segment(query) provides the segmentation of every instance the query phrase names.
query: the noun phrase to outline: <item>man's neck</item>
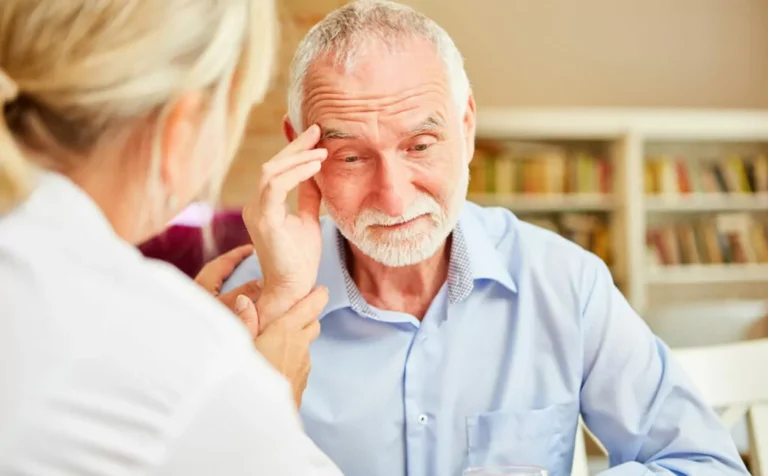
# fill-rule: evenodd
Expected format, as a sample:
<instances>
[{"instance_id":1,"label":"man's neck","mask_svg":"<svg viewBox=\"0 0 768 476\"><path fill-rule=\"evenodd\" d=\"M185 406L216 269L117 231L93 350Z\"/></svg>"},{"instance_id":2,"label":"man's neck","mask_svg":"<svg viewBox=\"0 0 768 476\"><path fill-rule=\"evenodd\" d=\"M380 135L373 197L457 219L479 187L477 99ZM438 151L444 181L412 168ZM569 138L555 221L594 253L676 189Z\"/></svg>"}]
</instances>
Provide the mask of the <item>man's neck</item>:
<instances>
[{"instance_id":1,"label":"man's neck","mask_svg":"<svg viewBox=\"0 0 768 476\"><path fill-rule=\"evenodd\" d=\"M431 257L419 263L403 267L389 267L375 261L364 254L351 243L347 248L347 261L350 274L365 300L371 305L380 309L406 313L422 320L433 300L447 279L451 245L450 236L445 244Z\"/></svg>"}]
</instances>

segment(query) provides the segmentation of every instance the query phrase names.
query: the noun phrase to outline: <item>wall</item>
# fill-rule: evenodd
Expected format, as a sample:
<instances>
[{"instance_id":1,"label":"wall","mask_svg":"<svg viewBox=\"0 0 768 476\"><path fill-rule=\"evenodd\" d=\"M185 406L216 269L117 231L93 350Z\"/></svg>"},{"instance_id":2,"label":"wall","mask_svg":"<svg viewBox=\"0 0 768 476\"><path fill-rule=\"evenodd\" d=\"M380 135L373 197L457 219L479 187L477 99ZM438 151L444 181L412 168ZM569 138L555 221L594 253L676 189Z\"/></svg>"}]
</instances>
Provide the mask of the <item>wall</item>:
<instances>
[{"instance_id":1,"label":"wall","mask_svg":"<svg viewBox=\"0 0 768 476\"><path fill-rule=\"evenodd\" d=\"M467 59L467 66L480 105L509 106L551 106L768 108L768 0L474 0L405 0L436 20L450 33ZM482 5L468 9L467 5Z\"/></svg>"},{"instance_id":2,"label":"wall","mask_svg":"<svg viewBox=\"0 0 768 476\"><path fill-rule=\"evenodd\" d=\"M300 40L309 29L329 12L346 2L342 0L276 0L280 9L281 25L281 38L277 65L271 90L262 104L254 108L242 147L233 164L226 182L222 191L221 202L223 206L232 207L240 206L248 200L253 192L261 164L282 149L287 143L282 132L282 119L285 113L286 95L289 63Z\"/></svg>"},{"instance_id":3,"label":"wall","mask_svg":"<svg viewBox=\"0 0 768 476\"><path fill-rule=\"evenodd\" d=\"M479 106L537 106L768 108L768 0L404 0L439 22L452 36L467 59L467 66ZM279 72L273 89L264 105L255 109L246 142L233 168L224 190L223 200L226 205L241 205L249 196L257 177L259 165L286 144L280 130L285 107L286 68L296 44L309 27L345 0L282 0L289 23L284 29Z\"/></svg>"}]
</instances>

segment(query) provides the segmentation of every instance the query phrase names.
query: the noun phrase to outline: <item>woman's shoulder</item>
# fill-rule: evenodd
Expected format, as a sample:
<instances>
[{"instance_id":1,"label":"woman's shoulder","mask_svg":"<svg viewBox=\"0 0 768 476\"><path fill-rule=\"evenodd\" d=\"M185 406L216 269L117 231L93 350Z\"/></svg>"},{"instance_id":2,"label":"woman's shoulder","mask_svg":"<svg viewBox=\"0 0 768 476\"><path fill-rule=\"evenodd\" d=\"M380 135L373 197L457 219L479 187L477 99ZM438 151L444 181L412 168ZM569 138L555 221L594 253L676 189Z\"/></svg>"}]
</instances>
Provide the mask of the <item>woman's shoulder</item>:
<instances>
[{"instance_id":1,"label":"woman's shoulder","mask_svg":"<svg viewBox=\"0 0 768 476\"><path fill-rule=\"evenodd\" d=\"M60 353L59 357L64 360L85 354L100 355L145 374L188 373L192 379L203 370L215 368L214 362L221 362L223 366L234 365L243 360L251 361L255 352L248 332L232 313L185 275L169 265L144 258L139 253L122 246L111 248L112 254L101 254L98 259L67 246L59 247L55 242L40 250L40 244L28 243L11 246L0 244L0 299L4 308L4 318L0 330L7 326L25 335L35 335L36 345L47 346L49 353Z\"/></svg>"}]
</instances>

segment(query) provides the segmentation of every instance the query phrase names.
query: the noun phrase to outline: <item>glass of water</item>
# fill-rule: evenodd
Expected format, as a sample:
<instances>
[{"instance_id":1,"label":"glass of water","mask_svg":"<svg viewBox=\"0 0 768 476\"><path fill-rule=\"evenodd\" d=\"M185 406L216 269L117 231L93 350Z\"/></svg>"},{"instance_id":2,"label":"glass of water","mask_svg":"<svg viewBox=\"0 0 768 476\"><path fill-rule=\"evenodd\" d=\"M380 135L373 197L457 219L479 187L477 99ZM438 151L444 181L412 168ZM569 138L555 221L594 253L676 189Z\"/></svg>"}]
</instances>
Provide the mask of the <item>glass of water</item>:
<instances>
[{"instance_id":1,"label":"glass of water","mask_svg":"<svg viewBox=\"0 0 768 476\"><path fill-rule=\"evenodd\" d=\"M466 469L463 473L463 476L547 476L547 471L543 468L535 466L515 465L511 466L498 466L476 467Z\"/></svg>"}]
</instances>

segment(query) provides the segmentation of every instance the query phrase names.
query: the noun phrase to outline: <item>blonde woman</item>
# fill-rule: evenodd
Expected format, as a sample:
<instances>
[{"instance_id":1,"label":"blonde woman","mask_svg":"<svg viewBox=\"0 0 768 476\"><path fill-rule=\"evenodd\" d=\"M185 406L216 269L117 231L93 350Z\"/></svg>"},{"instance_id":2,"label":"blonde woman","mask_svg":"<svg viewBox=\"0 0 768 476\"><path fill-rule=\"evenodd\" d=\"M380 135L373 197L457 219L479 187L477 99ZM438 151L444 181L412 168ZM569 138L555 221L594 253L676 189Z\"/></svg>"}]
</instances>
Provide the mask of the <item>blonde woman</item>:
<instances>
[{"instance_id":1,"label":"blonde woman","mask_svg":"<svg viewBox=\"0 0 768 476\"><path fill-rule=\"evenodd\" d=\"M250 335L226 308L174 269L144 260L133 245L158 232L185 204L202 195L214 196L240 139L250 106L264 96L272 63L276 25L272 0L1 0L0 5L0 195L0 475L338 475L338 470L302 433L290 387L274 367L301 376L301 369L291 370L291 349L284 344L297 336L310 341L317 333L312 315L328 299L320 290L265 328L261 347L269 361L254 351ZM308 154L294 145L285 154ZM265 277L265 294L274 296Z\"/></svg>"}]
</instances>

